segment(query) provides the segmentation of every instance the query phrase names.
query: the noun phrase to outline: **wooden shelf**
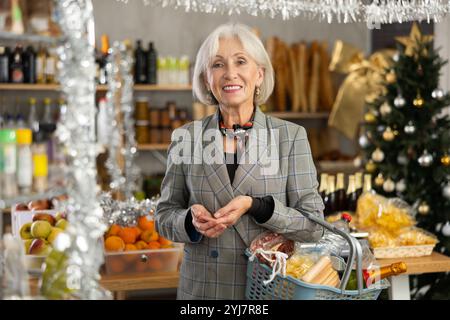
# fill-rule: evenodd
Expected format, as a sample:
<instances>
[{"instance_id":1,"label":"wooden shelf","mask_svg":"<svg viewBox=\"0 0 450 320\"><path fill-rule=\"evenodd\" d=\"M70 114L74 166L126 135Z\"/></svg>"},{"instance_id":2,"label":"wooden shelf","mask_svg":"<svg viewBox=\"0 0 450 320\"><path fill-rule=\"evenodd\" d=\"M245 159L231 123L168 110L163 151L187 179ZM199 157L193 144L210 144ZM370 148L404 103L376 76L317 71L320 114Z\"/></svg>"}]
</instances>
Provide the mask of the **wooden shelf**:
<instances>
[{"instance_id":1,"label":"wooden shelf","mask_svg":"<svg viewBox=\"0 0 450 320\"><path fill-rule=\"evenodd\" d=\"M53 45L57 44L61 39L56 37L38 35L30 34L17 34L10 32L0 31L0 40L15 41L25 42L40 43L52 44Z\"/></svg>"},{"instance_id":2,"label":"wooden shelf","mask_svg":"<svg viewBox=\"0 0 450 320\"><path fill-rule=\"evenodd\" d=\"M437 252L433 252L430 256L419 257L413 258L406 258L384 259L377 259L381 266L386 266L396 262L403 261L407 266L406 275L413 274L433 273L440 272L450 272L450 258Z\"/></svg>"},{"instance_id":3,"label":"wooden shelf","mask_svg":"<svg viewBox=\"0 0 450 320\"><path fill-rule=\"evenodd\" d=\"M165 151L169 148L169 144L163 143L159 144L142 144L137 147L139 151Z\"/></svg>"},{"instance_id":4,"label":"wooden shelf","mask_svg":"<svg viewBox=\"0 0 450 320\"><path fill-rule=\"evenodd\" d=\"M21 91L57 91L61 90L61 86L57 84L22 84L4 83L0 85L0 90ZM135 85L134 88L135 91L188 91L192 90L192 85ZM106 85L97 85L97 91L108 91L108 86Z\"/></svg>"},{"instance_id":5,"label":"wooden shelf","mask_svg":"<svg viewBox=\"0 0 450 320\"><path fill-rule=\"evenodd\" d=\"M282 119L288 120L307 119L328 119L330 113L326 112L309 113L299 112L268 112L267 115L268 115Z\"/></svg>"}]
</instances>

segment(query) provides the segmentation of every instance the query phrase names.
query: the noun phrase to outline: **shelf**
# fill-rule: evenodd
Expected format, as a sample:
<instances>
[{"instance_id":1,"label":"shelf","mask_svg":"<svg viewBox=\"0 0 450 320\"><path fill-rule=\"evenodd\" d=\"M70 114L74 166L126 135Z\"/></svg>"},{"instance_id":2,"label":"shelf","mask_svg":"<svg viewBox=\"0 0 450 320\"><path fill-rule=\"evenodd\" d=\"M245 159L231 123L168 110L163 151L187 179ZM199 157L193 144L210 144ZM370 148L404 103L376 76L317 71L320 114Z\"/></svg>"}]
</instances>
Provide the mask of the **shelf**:
<instances>
[{"instance_id":1,"label":"shelf","mask_svg":"<svg viewBox=\"0 0 450 320\"><path fill-rule=\"evenodd\" d=\"M0 85L0 90L21 91L57 91L61 90L61 86L57 84L22 84L4 83ZM135 91L188 91L192 90L192 85L135 85L134 88ZM108 86L106 85L97 85L97 91L108 91Z\"/></svg>"},{"instance_id":2,"label":"shelf","mask_svg":"<svg viewBox=\"0 0 450 320\"><path fill-rule=\"evenodd\" d=\"M167 151L168 147L169 149L169 144L161 143L163 144L142 144L137 147L139 151Z\"/></svg>"},{"instance_id":3,"label":"shelf","mask_svg":"<svg viewBox=\"0 0 450 320\"><path fill-rule=\"evenodd\" d=\"M57 188L59 189L53 190L48 190L47 192L41 193L37 193L26 195L21 195L13 198L7 199L0 199L0 209L2 209L10 207L17 203L28 202L42 199L46 199L62 195L64 195L67 191L65 188L61 187Z\"/></svg>"},{"instance_id":4,"label":"shelf","mask_svg":"<svg viewBox=\"0 0 450 320\"><path fill-rule=\"evenodd\" d=\"M268 115L282 119L288 120L307 119L328 119L330 113L326 112L309 113L301 112L268 112L267 115Z\"/></svg>"},{"instance_id":5,"label":"shelf","mask_svg":"<svg viewBox=\"0 0 450 320\"><path fill-rule=\"evenodd\" d=\"M0 40L29 42L36 43L43 43L55 45L62 39L59 38L39 35L27 34L17 34L9 32L1 31L0 32Z\"/></svg>"},{"instance_id":6,"label":"shelf","mask_svg":"<svg viewBox=\"0 0 450 320\"><path fill-rule=\"evenodd\" d=\"M317 162L318 168L321 172L345 172L343 173L355 172L359 170L359 168L355 166L353 160L349 161L342 161L337 160L339 161L319 161Z\"/></svg>"}]
</instances>

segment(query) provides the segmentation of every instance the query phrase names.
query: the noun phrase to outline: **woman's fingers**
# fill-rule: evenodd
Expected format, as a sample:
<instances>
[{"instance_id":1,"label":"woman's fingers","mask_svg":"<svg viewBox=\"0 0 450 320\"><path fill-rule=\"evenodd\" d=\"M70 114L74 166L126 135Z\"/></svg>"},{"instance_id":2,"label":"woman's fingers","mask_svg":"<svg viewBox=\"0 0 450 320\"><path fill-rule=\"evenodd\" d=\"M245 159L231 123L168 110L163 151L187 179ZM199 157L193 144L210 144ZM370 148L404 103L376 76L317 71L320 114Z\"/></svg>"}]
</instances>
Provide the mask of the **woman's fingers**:
<instances>
[{"instance_id":1,"label":"woman's fingers","mask_svg":"<svg viewBox=\"0 0 450 320\"><path fill-rule=\"evenodd\" d=\"M219 224L214 227L211 228L206 231L205 231L204 235L210 238L216 238L220 236L225 230L227 228L226 225L222 224Z\"/></svg>"}]
</instances>

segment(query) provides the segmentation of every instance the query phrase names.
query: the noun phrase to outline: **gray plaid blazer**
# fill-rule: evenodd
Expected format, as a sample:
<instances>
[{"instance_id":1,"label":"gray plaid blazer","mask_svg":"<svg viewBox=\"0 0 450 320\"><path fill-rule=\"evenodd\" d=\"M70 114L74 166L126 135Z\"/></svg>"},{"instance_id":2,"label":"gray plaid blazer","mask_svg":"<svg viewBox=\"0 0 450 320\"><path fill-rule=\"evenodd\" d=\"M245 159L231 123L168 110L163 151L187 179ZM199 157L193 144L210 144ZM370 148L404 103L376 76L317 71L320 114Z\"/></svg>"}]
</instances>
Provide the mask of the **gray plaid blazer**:
<instances>
[{"instance_id":1,"label":"gray plaid blazer","mask_svg":"<svg viewBox=\"0 0 450 320\"><path fill-rule=\"evenodd\" d=\"M298 125L266 115L257 107L251 132L266 132L269 138L258 137L256 146L247 142L245 154L250 160L256 154L258 160L261 155L259 149L266 150L270 137L276 135L278 139L275 144L279 152L274 154L278 161L276 173L264 174L265 162L256 161L239 164L233 183L230 182L225 162L219 163L207 163L192 151L178 150L185 147L189 150L202 147L206 151L212 140L203 136L208 128L220 133L218 127L218 112L199 121L190 123L174 131L168 153L167 170L161 186L161 196L155 214L156 226L159 233L172 241L184 243L184 255L180 271L180 278L177 299L245 299L247 258L244 253L256 236L268 229L296 241L307 242L317 241L323 234L323 229L303 216L301 212L307 212L323 218L323 202L317 191L318 183L315 169L305 129ZM191 205L200 203L213 214L239 194L257 197L272 195L275 204L273 216L266 222L260 225L250 216L244 214L235 226L226 229L220 237L212 239L205 237L196 242L192 242L185 229L185 220ZM173 159L177 151L185 159L194 159L193 164ZM197 128L201 126L202 130L200 135ZM218 154L223 157L223 152Z\"/></svg>"}]
</instances>

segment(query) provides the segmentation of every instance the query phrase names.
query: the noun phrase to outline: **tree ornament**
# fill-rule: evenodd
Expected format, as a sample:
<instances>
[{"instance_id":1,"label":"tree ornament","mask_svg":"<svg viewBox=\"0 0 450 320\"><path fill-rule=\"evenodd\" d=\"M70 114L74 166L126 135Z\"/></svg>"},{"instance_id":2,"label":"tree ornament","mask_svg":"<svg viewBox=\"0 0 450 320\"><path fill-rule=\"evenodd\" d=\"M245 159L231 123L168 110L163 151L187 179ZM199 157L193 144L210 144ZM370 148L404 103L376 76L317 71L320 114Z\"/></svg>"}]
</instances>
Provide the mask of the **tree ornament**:
<instances>
[{"instance_id":1,"label":"tree ornament","mask_svg":"<svg viewBox=\"0 0 450 320\"><path fill-rule=\"evenodd\" d=\"M381 106L380 108L380 112L382 116L385 116L391 113L392 110L391 107L388 102L384 102Z\"/></svg>"},{"instance_id":2,"label":"tree ornament","mask_svg":"<svg viewBox=\"0 0 450 320\"><path fill-rule=\"evenodd\" d=\"M406 184L404 179L402 179L396 183L395 188L397 191L401 193L405 191L406 189Z\"/></svg>"},{"instance_id":3,"label":"tree ornament","mask_svg":"<svg viewBox=\"0 0 450 320\"><path fill-rule=\"evenodd\" d=\"M397 156L397 160L398 164L402 165L406 165L408 162L408 158L404 155L400 154Z\"/></svg>"},{"instance_id":4,"label":"tree ornament","mask_svg":"<svg viewBox=\"0 0 450 320\"><path fill-rule=\"evenodd\" d=\"M384 140L389 142L393 140L394 140L395 136L393 132L390 127L386 127L388 128L383 132L383 136L382 134Z\"/></svg>"},{"instance_id":5,"label":"tree ornament","mask_svg":"<svg viewBox=\"0 0 450 320\"><path fill-rule=\"evenodd\" d=\"M442 165L444 165L446 167L450 166L450 156L448 154L444 154L441 158L440 160Z\"/></svg>"},{"instance_id":6,"label":"tree ornament","mask_svg":"<svg viewBox=\"0 0 450 320\"><path fill-rule=\"evenodd\" d=\"M373 123L377 120L376 119L375 115L371 112L367 112L364 116L364 118L365 122L369 123Z\"/></svg>"},{"instance_id":7,"label":"tree ornament","mask_svg":"<svg viewBox=\"0 0 450 320\"><path fill-rule=\"evenodd\" d=\"M364 134L360 136L358 142L359 140L359 145L363 148L367 148L370 144L369 140L366 135L364 135Z\"/></svg>"},{"instance_id":8,"label":"tree ornament","mask_svg":"<svg viewBox=\"0 0 450 320\"><path fill-rule=\"evenodd\" d=\"M361 168L362 164L362 160L360 156L356 156L358 157L355 157L353 161L353 165L357 168Z\"/></svg>"},{"instance_id":9,"label":"tree ornament","mask_svg":"<svg viewBox=\"0 0 450 320\"><path fill-rule=\"evenodd\" d=\"M395 182L389 178L383 183L383 189L384 191L389 193L394 191L395 189Z\"/></svg>"},{"instance_id":10,"label":"tree ornament","mask_svg":"<svg viewBox=\"0 0 450 320\"><path fill-rule=\"evenodd\" d=\"M419 64L418 66L417 73L419 76L423 76L424 72L423 74L423 69L421 65Z\"/></svg>"},{"instance_id":11,"label":"tree ornament","mask_svg":"<svg viewBox=\"0 0 450 320\"><path fill-rule=\"evenodd\" d=\"M394 62L398 62L400 57L399 53L397 51L392 57L392 58Z\"/></svg>"},{"instance_id":12,"label":"tree ornament","mask_svg":"<svg viewBox=\"0 0 450 320\"><path fill-rule=\"evenodd\" d=\"M372 160L373 160L378 163L383 161L385 157L385 156L384 152L379 148L376 148L374 152L373 152L371 156Z\"/></svg>"},{"instance_id":13,"label":"tree ornament","mask_svg":"<svg viewBox=\"0 0 450 320\"><path fill-rule=\"evenodd\" d=\"M365 170L369 173L374 173L377 167L375 163L371 160L370 160L366 163L365 168Z\"/></svg>"},{"instance_id":14,"label":"tree ornament","mask_svg":"<svg viewBox=\"0 0 450 320\"><path fill-rule=\"evenodd\" d=\"M442 100L442 99L444 96L444 91L442 89L438 88L432 91L432 98L438 100Z\"/></svg>"},{"instance_id":15,"label":"tree ornament","mask_svg":"<svg viewBox=\"0 0 450 320\"><path fill-rule=\"evenodd\" d=\"M405 46L405 52L404 50L406 56L414 57L417 59L417 54L423 55L427 55L428 53L425 47L419 53L419 43L425 44L433 40L433 36L429 35L422 35L421 31L416 23L414 23L409 36L405 37L396 37L396 40Z\"/></svg>"},{"instance_id":16,"label":"tree ornament","mask_svg":"<svg viewBox=\"0 0 450 320\"><path fill-rule=\"evenodd\" d=\"M386 126L384 125L378 125L377 127L377 131L380 133L382 133L386 130Z\"/></svg>"},{"instance_id":17,"label":"tree ornament","mask_svg":"<svg viewBox=\"0 0 450 320\"><path fill-rule=\"evenodd\" d=\"M380 187L384 184L384 180L385 181L383 176L382 173L379 173L375 179L375 185L379 187Z\"/></svg>"},{"instance_id":18,"label":"tree ornament","mask_svg":"<svg viewBox=\"0 0 450 320\"><path fill-rule=\"evenodd\" d=\"M387 83L391 84L396 82L396 75L394 71L393 70L391 71L390 72L386 74L386 79Z\"/></svg>"},{"instance_id":19,"label":"tree ornament","mask_svg":"<svg viewBox=\"0 0 450 320\"><path fill-rule=\"evenodd\" d=\"M424 101L420 94L420 92L418 92L416 97L413 101L413 105L418 108L419 108L423 107L424 103Z\"/></svg>"},{"instance_id":20,"label":"tree ornament","mask_svg":"<svg viewBox=\"0 0 450 320\"><path fill-rule=\"evenodd\" d=\"M430 155L426 149L425 149L423 153L418 159L418 163L423 167L428 167L432 165L433 161L433 157L431 154Z\"/></svg>"},{"instance_id":21,"label":"tree ornament","mask_svg":"<svg viewBox=\"0 0 450 320\"><path fill-rule=\"evenodd\" d=\"M450 200L450 183L446 183L448 184L443 188L442 193L443 197L447 199L448 200Z\"/></svg>"},{"instance_id":22,"label":"tree ornament","mask_svg":"<svg viewBox=\"0 0 450 320\"><path fill-rule=\"evenodd\" d=\"M413 123L412 121L409 121L407 125L404 128L404 132L409 135L411 135L415 133L416 129L416 128Z\"/></svg>"},{"instance_id":23,"label":"tree ornament","mask_svg":"<svg viewBox=\"0 0 450 320\"><path fill-rule=\"evenodd\" d=\"M447 221L444 226L443 226L441 231L444 236L449 237L450 235L450 222L448 221Z\"/></svg>"},{"instance_id":24,"label":"tree ornament","mask_svg":"<svg viewBox=\"0 0 450 320\"><path fill-rule=\"evenodd\" d=\"M406 102L402 95L400 93L394 100L394 106L398 108L401 108L405 106Z\"/></svg>"},{"instance_id":25,"label":"tree ornament","mask_svg":"<svg viewBox=\"0 0 450 320\"><path fill-rule=\"evenodd\" d=\"M424 201L419 205L418 210L418 212L422 215L428 215L430 210L430 208L428 204Z\"/></svg>"}]
</instances>

